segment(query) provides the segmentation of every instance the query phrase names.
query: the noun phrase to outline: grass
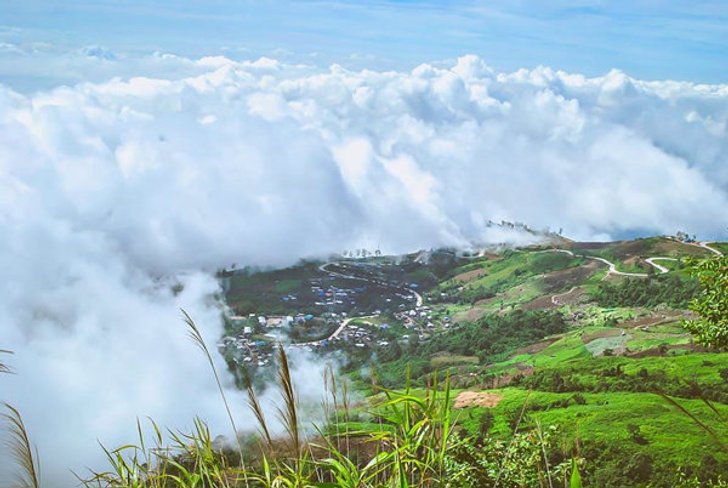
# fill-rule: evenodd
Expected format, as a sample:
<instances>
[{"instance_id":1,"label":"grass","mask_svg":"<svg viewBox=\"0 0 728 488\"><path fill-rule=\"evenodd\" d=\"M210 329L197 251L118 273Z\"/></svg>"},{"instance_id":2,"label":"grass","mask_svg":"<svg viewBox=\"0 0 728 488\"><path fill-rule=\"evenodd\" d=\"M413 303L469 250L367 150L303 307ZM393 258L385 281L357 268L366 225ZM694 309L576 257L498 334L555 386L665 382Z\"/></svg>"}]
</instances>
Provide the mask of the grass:
<instances>
[{"instance_id":1,"label":"grass","mask_svg":"<svg viewBox=\"0 0 728 488\"><path fill-rule=\"evenodd\" d=\"M9 439L6 444L12 456L18 467L18 472L15 486L22 488L41 488L37 451L32 447L25 424L19 411L10 404L4 403L6 413L0 414L0 418L4 419L8 426Z\"/></svg>"},{"instance_id":2,"label":"grass","mask_svg":"<svg viewBox=\"0 0 728 488\"><path fill-rule=\"evenodd\" d=\"M669 337L635 337L626 341L625 346L631 351L642 351L659 347L665 345L673 346L680 345L686 345L691 343L691 338L686 334Z\"/></svg>"},{"instance_id":3,"label":"grass","mask_svg":"<svg viewBox=\"0 0 728 488\"><path fill-rule=\"evenodd\" d=\"M436 355L431 358L430 363L434 369L450 366L467 365L478 365L480 361L477 356L449 355Z\"/></svg>"},{"instance_id":4,"label":"grass","mask_svg":"<svg viewBox=\"0 0 728 488\"><path fill-rule=\"evenodd\" d=\"M621 356L605 356L594 359L579 337L572 333L537 354L526 354L515 356L506 361L492 366L492 370L503 369L518 362L534 365L538 368L558 371L564 376L583 382L589 383L589 378L601 375L604 370L619 368L627 375L636 375L642 368L652 372L658 371L665 375L666 381L673 383L682 382L721 383L720 369L728 368L728 353L696 353L674 356L651 356L634 358Z\"/></svg>"},{"instance_id":5,"label":"grass","mask_svg":"<svg viewBox=\"0 0 728 488\"><path fill-rule=\"evenodd\" d=\"M499 375L519 372L518 371L517 365L536 367L544 367L559 364L567 363L571 361L583 358L590 357L591 355L576 332L572 332L557 340L544 349L534 354L525 353L521 354L517 354L504 361L489 365L487 372L493 375Z\"/></svg>"},{"instance_id":6,"label":"grass","mask_svg":"<svg viewBox=\"0 0 728 488\"><path fill-rule=\"evenodd\" d=\"M110 450L103 448L109 464L108 471L94 472L82 484L87 487L130 488L230 488L244 486L267 487L333 487L370 488L386 486L425 488L444 486L453 472L447 461L451 448L459 441L453 436L456 420L452 414L449 378L441 386L435 376L423 395L413 394L407 386L402 392L378 388L379 399L372 407L373 422L359 425L357 431L350 428L351 403L346 382L338 383L332 374L328 374L327 389L331 395L322 406L329 420L313 437L303 434L298 401L284 349L279 346L278 384L281 392L282 405L278 412L286 431L286 439L276 439L271 436L264 412L252 387L248 386L249 404L259 424L263 441L237 445L239 458L214 446L208 427L202 420L196 418L194 430L186 434L168 431L169 442L153 422L154 434L152 439L145 438L139 425L139 442ZM7 404L8 413L3 416L10 422L11 444L21 475L18 486L25 488L40 488L37 463L20 413ZM200 332L192 318L183 311L190 338L202 351L220 391L226 411L231 413L210 353ZM231 415L231 424L237 439L241 440Z\"/></svg>"},{"instance_id":7,"label":"grass","mask_svg":"<svg viewBox=\"0 0 728 488\"><path fill-rule=\"evenodd\" d=\"M9 365L8 365L2 361L2 356L3 354L7 355L11 355L12 353L11 351L5 350L1 350L0 348L0 374L4 374L2 373L8 374L12 373L12 370Z\"/></svg>"},{"instance_id":8,"label":"grass","mask_svg":"<svg viewBox=\"0 0 728 488\"><path fill-rule=\"evenodd\" d=\"M623 335L615 335L615 336L599 338L593 340L586 344L585 347L593 356L599 356L604 354L608 350L615 350L625 345L630 338L630 335L621 336Z\"/></svg>"},{"instance_id":9,"label":"grass","mask_svg":"<svg viewBox=\"0 0 728 488\"><path fill-rule=\"evenodd\" d=\"M155 424L151 441L140 434L139 443L105 451L109 462L109 471L93 473L84 486L117 488L270 487L290 487L299 486L369 488L391 486L421 488L475 486L473 479L485 479L476 486L538 486L538 480L549 480L557 487L578 472L567 457L552 458L560 446L607 442L624 450L647 453L658 461L682 465L700 463L702 452L714 452L719 462L726 461L723 430L728 406L699 400L669 399L650 393L583 393L581 402L575 402L573 393L557 393L510 388L495 390L504 399L492 410L494 418L490 436L481 445L453 434L458 430L478 436L486 409L475 408L453 411L453 400L459 391L450 388L448 379L441 386L434 375L427 388L394 391L375 387L375 394L365 406L352 407L345 383L338 383L330 369L327 373L328 398L322 406L328 420L313 437L302 432L297 399L284 349L280 348L278 380L283 401L278 413L286 427L286 439L273 438L263 410L252 387L248 386L249 404L258 421L261 434L259 441L249 440L243 447L247 463L213 446L212 437L204 421L196 418L194 430L188 434L170 433L168 442ZM566 335L535 355L553 360L554 368L601 362L610 365L623 364L627 373L645 367L663 369L676 376L716 380L727 355L703 354L674 358L647 358L632 360L624 358L578 359L584 353L576 332ZM31 477L24 486L38 488L37 461L18 411L9 411L16 426L21 471ZM193 320L184 314L192 338L210 363L209 352Z\"/></svg>"},{"instance_id":10,"label":"grass","mask_svg":"<svg viewBox=\"0 0 728 488\"><path fill-rule=\"evenodd\" d=\"M724 254L728 254L728 242L713 242L709 244L709 246L720 251Z\"/></svg>"},{"instance_id":11,"label":"grass","mask_svg":"<svg viewBox=\"0 0 728 488\"><path fill-rule=\"evenodd\" d=\"M531 278L548 272L562 270L583 264L583 260L568 255L564 253L537 253L525 251L510 251L505 253L501 259L481 259L455 269L452 274L456 276L468 272L479 270L484 274L466 283L462 283L454 278L443 282L434 290L437 292L447 291L462 285L466 290L485 289L495 292L502 292L527 282Z\"/></svg>"},{"instance_id":12,"label":"grass","mask_svg":"<svg viewBox=\"0 0 728 488\"><path fill-rule=\"evenodd\" d=\"M567 407L559 406L564 401L573 398L573 393L528 392L523 390L509 388L496 391L505 396L494 412L507 418L520 409L528 397L528 422L538 421L543 425L561 425L567 442L583 442L598 441L640 450L667 461L682 463L699 462L705 450L718 453L720 461L728 461L728 452L722 450L721 445L709 436L690 418L656 394L619 392L583 394L586 404L571 403ZM679 404L717 432L722 432L722 439L728 441L725 437L725 422L701 400L680 400ZM629 434L628 427L631 423L638 425L647 442L647 445L636 445ZM503 419L495 424L494 432L506 436L512 431ZM728 405L713 404L721 416L728 419Z\"/></svg>"},{"instance_id":13,"label":"grass","mask_svg":"<svg viewBox=\"0 0 728 488\"><path fill-rule=\"evenodd\" d=\"M245 465L242 441L233 416L217 370L209 350L199 329L196 325L194 321L186 311L182 310L183 318L188 328L188 336L191 340L202 352L209 365L222 400L228 417L230 421L237 445L239 457L244 471ZM246 488L248 484L247 475L245 478ZM200 433L198 428L198 434Z\"/></svg>"}]
</instances>

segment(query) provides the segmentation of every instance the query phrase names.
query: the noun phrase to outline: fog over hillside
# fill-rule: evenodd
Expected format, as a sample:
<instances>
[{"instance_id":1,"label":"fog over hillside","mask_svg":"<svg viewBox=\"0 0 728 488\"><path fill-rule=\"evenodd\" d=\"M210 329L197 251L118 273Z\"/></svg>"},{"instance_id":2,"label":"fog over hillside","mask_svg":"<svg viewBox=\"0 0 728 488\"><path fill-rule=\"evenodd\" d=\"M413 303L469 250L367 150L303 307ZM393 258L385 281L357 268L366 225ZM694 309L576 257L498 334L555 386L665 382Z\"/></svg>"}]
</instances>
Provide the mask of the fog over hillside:
<instances>
[{"instance_id":1,"label":"fog over hillside","mask_svg":"<svg viewBox=\"0 0 728 488\"><path fill-rule=\"evenodd\" d=\"M224 413L203 360L186 337L179 310L183 306L200 324L211 345L222 331L213 270L231 263L281 266L303 257L379 244L388 253L502 240L486 226L487 220L517 220L538 228L564 229L564 234L581 239L609 239L633 233L671 233L681 229L704 238L724 237L728 214L728 86L635 80L616 70L596 79L542 68L499 74L476 56L418 67L410 72L348 71L338 66L322 69L264 58L240 63L219 56L196 60L158 55L126 64L156 77L126 77L23 94L0 84L0 349L17 351L10 361L18 374L2 380L2 400L12 400L24 414L43 461L47 481L70 478L66 469L97 466L102 456L95 439L111 446L130 440L136 417L152 416L162 425L183 428L198 414L207 418L216 432L227 432ZM243 400L237 396L236 412L245 423ZM170 289L177 282L184 286L177 296Z\"/></svg>"}]
</instances>

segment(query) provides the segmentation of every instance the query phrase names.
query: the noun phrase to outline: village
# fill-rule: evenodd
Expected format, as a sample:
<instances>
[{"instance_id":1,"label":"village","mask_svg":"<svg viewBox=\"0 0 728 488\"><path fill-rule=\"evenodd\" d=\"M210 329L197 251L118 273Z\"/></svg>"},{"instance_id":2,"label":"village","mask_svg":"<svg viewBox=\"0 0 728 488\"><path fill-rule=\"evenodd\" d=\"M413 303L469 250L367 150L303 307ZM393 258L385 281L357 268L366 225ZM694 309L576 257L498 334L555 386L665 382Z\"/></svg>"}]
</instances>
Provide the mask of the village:
<instances>
[{"instance_id":1,"label":"village","mask_svg":"<svg viewBox=\"0 0 728 488\"><path fill-rule=\"evenodd\" d=\"M385 280L363 267L354 268L338 263L330 263L319 267L324 276L311 278L307 281L306 297L302 299L301 294L289 293L279 296L289 313L285 315L268 315L252 312L246 315L227 314L224 318L227 334L216 344L225 358L247 370L269 366L272 362L277 344L281 343L288 347L322 354L332 351L352 348L359 349L373 349L388 348L395 340L404 343L412 340L426 341L436 329L450 327L450 317L435 318L431 308L426 306L414 283L406 284ZM339 283L344 282L349 286L336 286L331 278L337 278ZM372 302L381 306L372 309Z\"/></svg>"}]
</instances>

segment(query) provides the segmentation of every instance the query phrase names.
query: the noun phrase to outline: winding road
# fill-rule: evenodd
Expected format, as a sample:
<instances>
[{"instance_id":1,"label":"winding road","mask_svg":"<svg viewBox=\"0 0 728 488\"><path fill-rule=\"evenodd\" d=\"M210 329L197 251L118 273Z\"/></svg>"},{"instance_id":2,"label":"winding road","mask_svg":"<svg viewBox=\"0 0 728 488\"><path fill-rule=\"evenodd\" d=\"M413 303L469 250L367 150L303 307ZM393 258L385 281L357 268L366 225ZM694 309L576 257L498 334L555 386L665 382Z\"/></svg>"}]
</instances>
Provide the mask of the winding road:
<instances>
[{"instance_id":1,"label":"winding road","mask_svg":"<svg viewBox=\"0 0 728 488\"><path fill-rule=\"evenodd\" d=\"M330 341L336 338L348 325L352 321L357 319L361 319L374 318L373 314L368 316L352 317L345 319L335 331L331 335L326 338L318 340L301 343L295 343L289 344L292 346L298 347L318 345L324 341Z\"/></svg>"},{"instance_id":2,"label":"winding road","mask_svg":"<svg viewBox=\"0 0 728 488\"><path fill-rule=\"evenodd\" d=\"M363 277L345 274L329 270L326 267L332 264L337 264L333 262L324 263L317 268L322 272L345 279L347 279L372 282L373 281ZM415 296L416 303L416 307L420 307L423 305L424 301L423 297L416 291L412 289L406 289ZM385 282L374 282L382 286L387 286L391 288L400 289L399 287L390 285Z\"/></svg>"},{"instance_id":3,"label":"winding road","mask_svg":"<svg viewBox=\"0 0 728 488\"><path fill-rule=\"evenodd\" d=\"M574 286L566 292L561 293L553 295L551 299L552 304L557 306L561 305L558 300L560 297L568 295L575 291L578 287L579 286Z\"/></svg>"},{"instance_id":4,"label":"winding road","mask_svg":"<svg viewBox=\"0 0 728 488\"><path fill-rule=\"evenodd\" d=\"M677 259L676 258L664 257L650 257L652 258L647 258L645 261L658 270L662 273L666 273L669 272L669 269L665 267L654 262L656 260L662 260L677 261Z\"/></svg>"},{"instance_id":5,"label":"winding road","mask_svg":"<svg viewBox=\"0 0 728 488\"><path fill-rule=\"evenodd\" d=\"M623 272L616 269L616 265L606 259L599 257L585 255L584 258L587 259L595 260L607 265L609 269L608 274L620 275L620 276L643 277L649 276L647 273L639 273ZM545 252L561 252L572 256L576 256L572 251L563 249L550 249ZM655 265L655 264L649 261L649 259L663 259L656 256L656 258L650 258L646 261L654 266L663 273L669 271L665 267Z\"/></svg>"},{"instance_id":6,"label":"winding road","mask_svg":"<svg viewBox=\"0 0 728 488\"><path fill-rule=\"evenodd\" d=\"M584 258L598 261L606 264L609 268L608 274L636 277L647 277L649 273L637 273L623 272L616 269L616 265L604 258L592 256L584 256ZM659 273L663 274L671 271L666 267L654 262L659 260L666 261L677 261L676 258L656 256L644 259L647 263L655 268ZM719 256L724 256L720 250L710 247L707 242L699 242L697 243L684 243L687 245L692 245L706 249ZM574 286L566 292L556 294L551 297L552 304L559 306L559 298L573 293L578 287ZM539 251L536 252L560 252L575 256L572 251L563 249L549 249L551 250Z\"/></svg>"},{"instance_id":7,"label":"winding road","mask_svg":"<svg viewBox=\"0 0 728 488\"><path fill-rule=\"evenodd\" d=\"M331 341L340 335L343 330L348 326L351 321L372 318L376 317L373 315L367 315L369 316L350 317L342 321L339 327L329 336L323 339L301 343L293 343L289 346L297 347L312 346L317 345L325 341ZM337 263L331 262L322 264L318 267L319 271L331 275L336 276L341 278L368 282L373 281L366 278L352 275L348 275L327 269L327 266ZM419 307L423 305L424 301L422 296L414 290L408 288L408 291L414 295L416 300L416 306ZM377 282L377 284L389 286L392 288L401 289L398 287L394 287L383 282Z\"/></svg>"},{"instance_id":8,"label":"winding road","mask_svg":"<svg viewBox=\"0 0 728 488\"><path fill-rule=\"evenodd\" d=\"M710 247L708 242L698 242L696 243L691 243L691 245L694 245L706 249L719 256L723 256L723 254L720 250Z\"/></svg>"}]
</instances>

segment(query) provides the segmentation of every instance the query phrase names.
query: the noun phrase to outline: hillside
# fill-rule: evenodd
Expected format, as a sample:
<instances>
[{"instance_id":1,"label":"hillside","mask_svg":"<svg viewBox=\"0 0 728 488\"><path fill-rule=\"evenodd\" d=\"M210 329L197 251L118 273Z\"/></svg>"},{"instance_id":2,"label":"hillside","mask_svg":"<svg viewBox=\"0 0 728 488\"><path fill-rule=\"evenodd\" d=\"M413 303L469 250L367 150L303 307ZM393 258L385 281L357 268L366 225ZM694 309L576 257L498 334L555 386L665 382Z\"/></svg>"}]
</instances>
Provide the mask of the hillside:
<instances>
[{"instance_id":1,"label":"hillside","mask_svg":"<svg viewBox=\"0 0 728 488\"><path fill-rule=\"evenodd\" d=\"M726 244L700 245L663 237L604 243L584 243L562 240L549 246L518 249L494 248L466 254L448 250L399 257L335 258L326 263L308 263L286 270L258 273L227 273L228 301L237 315L229 320L229 335L221 346L233 370L255 371L264 378L269 344L282 338L323 357L339 357L341 369L362 393L372 392L370 381L391 388L403 388L407 377L416 385L424 385L433 372L446 373L459 394L454 404L462 419L463 434L508 439L516 431L526 431L537 425L558 427L562 452L577 452L587 460L583 471L593 486L674 486L678 477L699 473L708 480L728 471L725 419L728 414L728 354L704 351L680 325L692 316L686 306L700 291L685 269L685 259L716 256Z\"/></svg>"}]
</instances>

